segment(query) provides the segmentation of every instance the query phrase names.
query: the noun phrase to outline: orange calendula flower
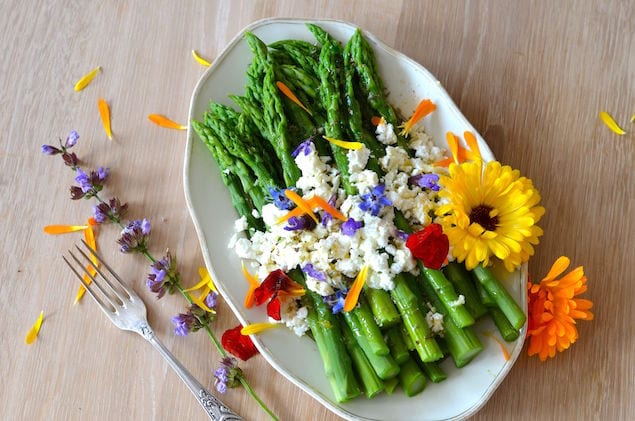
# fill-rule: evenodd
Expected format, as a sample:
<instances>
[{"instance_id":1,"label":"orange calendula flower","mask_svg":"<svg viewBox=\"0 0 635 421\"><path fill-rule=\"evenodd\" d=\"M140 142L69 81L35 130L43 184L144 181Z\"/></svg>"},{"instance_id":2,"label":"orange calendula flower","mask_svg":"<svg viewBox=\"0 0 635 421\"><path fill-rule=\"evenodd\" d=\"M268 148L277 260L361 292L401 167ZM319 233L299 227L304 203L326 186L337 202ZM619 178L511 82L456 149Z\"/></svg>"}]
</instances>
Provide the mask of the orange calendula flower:
<instances>
[{"instance_id":1,"label":"orange calendula flower","mask_svg":"<svg viewBox=\"0 0 635 421\"><path fill-rule=\"evenodd\" d=\"M30 344L34 343L38 336L43 320L43 311L41 311L38 318L27 334L25 340L26 344Z\"/></svg>"},{"instance_id":2,"label":"orange calendula flower","mask_svg":"<svg viewBox=\"0 0 635 421\"><path fill-rule=\"evenodd\" d=\"M104 99L100 98L98 100L98 106L99 112L102 122L104 129L108 138L108 139L112 140L112 132L111 127L110 112L108 104Z\"/></svg>"},{"instance_id":3,"label":"orange calendula flower","mask_svg":"<svg viewBox=\"0 0 635 421\"><path fill-rule=\"evenodd\" d=\"M538 355L541 361L556 356L556 351L561 352L569 348L578 338L578 331L576 327L576 320L593 320L593 314L589 311L592 307L592 302L586 299L574 298L587 290L586 279L582 266L575 268L560 279L556 279L568 268L570 261L567 257L561 256L554 263L546 277L537 284L528 283L529 315L528 319L529 355Z\"/></svg>"},{"instance_id":4,"label":"orange calendula flower","mask_svg":"<svg viewBox=\"0 0 635 421\"><path fill-rule=\"evenodd\" d=\"M102 67L98 66L92 70L88 73L80 78L76 83L74 86L74 90L76 91L80 91L84 89L95 77L99 72L101 68Z\"/></svg>"},{"instance_id":5,"label":"orange calendula flower","mask_svg":"<svg viewBox=\"0 0 635 421\"><path fill-rule=\"evenodd\" d=\"M192 50L192 55L197 62L202 65L206 67L208 67L212 64L209 61L201 57L196 50Z\"/></svg>"},{"instance_id":6,"label":"orange calendula flower","mask_svg":"<svg viewBox=\"0 0 635 421\"><path fill-rule=\"evenodd\" d=\"M431 113L436 110L436 106L431 100L427 99L423 99L418 105L410 119L402 126L403 128L399 135L405 136L408 135L413 126L420 120Z\"/></svg>"},{"instance_id":7,"label":"orange calendula flower","mask_svg":"<svg viewBox=\"0 0 635 421\"><path fill-rule=\"evenodd\" d=\"M307 108L283 82L277 81L276 84L280 91L292 101L310 115L312 115L311 111Z\"/></svg>"},{"instance_id":8,"label":"orange calendula flower","mask_svg":"<svg viewBox=\"0 0 635 421\"><path fill-rule=\"evenodd\" d=\"M158 114L151 114L147 116L149 120L154 123L161 127L179 130L186 130L187 126L182 125L173 121L165 116Z\"/></svg>"},{"instance_id":9,"label":"orange calendula flower","mask_svg":"<svg viewBox=\"0 0 635 421\"><path fill-rule=\"evenodd\" d=\"M343 309L345 312L349 312L355 308L359 299L359 296L367 278L369 267L367 264L361 270L357 276L350 289L345 299Z\"/></svg>"}]
</instances>

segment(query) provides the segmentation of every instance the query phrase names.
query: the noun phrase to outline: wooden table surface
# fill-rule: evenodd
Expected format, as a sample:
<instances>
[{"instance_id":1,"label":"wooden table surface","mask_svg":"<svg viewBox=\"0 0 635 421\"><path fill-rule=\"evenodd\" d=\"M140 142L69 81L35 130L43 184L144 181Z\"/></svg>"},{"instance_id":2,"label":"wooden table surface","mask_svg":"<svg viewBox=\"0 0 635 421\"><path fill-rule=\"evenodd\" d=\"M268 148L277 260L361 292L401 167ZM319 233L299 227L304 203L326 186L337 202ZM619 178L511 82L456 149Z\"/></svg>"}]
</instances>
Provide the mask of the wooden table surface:
<instances>
[{"instance_id":1,"label":"wooden table surface","mask_svg":"<svg viewBox=\"0 0 635 421\"><path fill-rule=\"evenodd\" d=\"M570 350L545 363L523 353L494 396L473 419L629 419L635 412L635 318L633 310L635 253L633 166L635 127L629 120L635 112L635 9L631 1L374 1L218 1L200 2L46 1L0 1L0 127L3 133L0 154L0 326L0 419L84 419L133 420L206 419L194 399L160 356L139 337L117 331L88 298L73 306L76 284L59 256L82 235L49 236L41 229L48 224L83 224L90 215L92 202L70 200L68 190L75 176L56 159L40 154L40 145L62 139L74 128L82 136L75 149L87 166L110 166L107 192L129 202L131 218L149 217L153 224L151 251L158 256L168 247L178 256L183 279L194 282L203 259L184 199L182 178L185 132L160 128L147 121L147 114L160 113L186 123L191 92L205 69L191 59L192 48L213 59L245 25L265 17L335 18L353 22L424 65L439 78L461 110L487 140L498 159L533 179L548 211L540 224L546 231L529 266L535 280L542 278L558 255L568 255L575 266L584 264L589 288L584 297L594 300L594 322L579 322L580 337ZM156 301L143 284L149 265L140 257L121 254L114 243L119 230L109 225L98 228L98 242L104 254L149 303L149 318L161 339L202 382L213 390L213 372L220 358L204 334L175 337L170 318L185 306L180 295ZM270 368L261 356L242 365L248 379L266 403L284 420L330 420L338 418ZM248 420L267 418L242 389L231 390L222 398ZM105 137L95 104L101 96L110 103L114 141ZM238 323L226 304L221 303L214 329L219 334ZM609 110L629 133L618 137L599 121L598 111ZM98 64L103 70L84 92L73 91L74 81ZM23 338L41 310L46 314L38 340L28 347Z\"/></svg>"}]
</instances>

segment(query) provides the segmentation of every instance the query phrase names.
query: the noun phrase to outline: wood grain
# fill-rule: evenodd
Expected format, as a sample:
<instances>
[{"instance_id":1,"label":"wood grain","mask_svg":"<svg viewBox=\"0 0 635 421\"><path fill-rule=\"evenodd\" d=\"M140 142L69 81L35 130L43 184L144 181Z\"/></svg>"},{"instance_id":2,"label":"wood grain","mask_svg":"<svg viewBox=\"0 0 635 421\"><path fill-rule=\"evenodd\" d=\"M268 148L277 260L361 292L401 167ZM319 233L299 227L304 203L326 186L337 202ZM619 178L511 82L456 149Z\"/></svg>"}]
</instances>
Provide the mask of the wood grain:
<instances>
[{"instance_id":1,"label":"wood grain","mask_svg":"<svg viewBox=\"0 0 635 421\"><path fill-rule=\"evenodd\" d=\"M90 216L91 206L87 201L71 202L67 196L74 174L39 151L43 143L54 143L74 128L82 135L76 151L87 166L105 165L112 169L108 190L130 204L132 218L149 217L153 223L151 250L159 256L168 246L179 258L183 279L194 280L203 261L183 197L181 177L185 132L162 129L147 122L147 114L160 113L185 123L191 91L204 69L193 61L189 52L194 49L213 59L242 27L257 19L274 16L332 18L353 22L423 64L436 75L474 126L483 134L497 157L533 179L548 211L541 224L545 232L529 270L539 280L558 255L569 255L573 265L584 265L589 281L588 298L594 301L595 321L579 323L580 339L569 351L545 363L523 355L494 396L473 419L630 419L635 411L635 316L633 310L635 254L633 250L635 201L633 174L635 127L628 120L635 111L635 9L630 1L443 1L323 1L99 2L65 1L25 2L4 0L0 2L0 126L3 132L0 154L0 319L0 419L204 419L202 411L164 361L141 338L115 330L89 300L72 305L76 285L58 256L79 239L79 235L49 236L41 231L46 224L80 224ZM181 338L173 336L170 317L181 310L184 301L175 295L156 301L143 287L148 264L140 258L119 253L114 242L118 234L114 226L99 227L98 240L104 254L150 303L149 319L165 343L201 381L211 387L218 356L202 333ZM261 357L242 365L250 382L281 419L338 419L270 368ZM242 390L232 390L223 399L247 419L265 419L263 413ZM97 114L97 98L104 98L111 106L113 141L107 141ZM599 110L610 111L629 133L620 137L609 131L598 119ZM32 346L24 345L24 336L42 309L46 315L38 341ZM73 92L74 81L99 64L104 70L83 92ZM215 329L219 333L237 323L226 304L221 304Z\"/></svg>"}]
</instances>

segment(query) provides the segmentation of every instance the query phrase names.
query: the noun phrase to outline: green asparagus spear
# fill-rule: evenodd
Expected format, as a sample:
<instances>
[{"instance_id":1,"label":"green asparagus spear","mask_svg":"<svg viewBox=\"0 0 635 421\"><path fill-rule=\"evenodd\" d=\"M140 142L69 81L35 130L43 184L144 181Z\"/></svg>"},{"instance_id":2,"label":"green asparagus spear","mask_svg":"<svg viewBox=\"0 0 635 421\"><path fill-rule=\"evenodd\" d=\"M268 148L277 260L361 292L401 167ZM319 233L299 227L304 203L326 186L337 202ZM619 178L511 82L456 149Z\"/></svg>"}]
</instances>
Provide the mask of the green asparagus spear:
<instances>
[{"instance_id":1,"label":"green asparagus spear","mask_svg":"<svg viewBox=\"0 0 635 421\"><path fill-rule=\"evenodd\" d=\"M473 273L477 279L492 298L500 309L505 315L513 327L518 330L525 324L526 316L518 304L514 300L508 292L493 275L490 269L486 268L479 264L473 271Z\"/></svg>"}]
</instances>

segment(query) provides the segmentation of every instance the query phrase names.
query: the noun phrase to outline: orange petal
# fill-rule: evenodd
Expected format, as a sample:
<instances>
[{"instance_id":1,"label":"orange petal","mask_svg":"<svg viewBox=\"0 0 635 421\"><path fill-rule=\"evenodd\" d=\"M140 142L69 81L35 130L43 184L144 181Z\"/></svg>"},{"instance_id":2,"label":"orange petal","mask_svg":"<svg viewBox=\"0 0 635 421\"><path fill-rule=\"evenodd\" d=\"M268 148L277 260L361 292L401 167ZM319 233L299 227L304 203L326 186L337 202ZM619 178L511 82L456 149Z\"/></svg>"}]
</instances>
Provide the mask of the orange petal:
<instances>
[{"instance_id":1,"label":"orange petal","mask_svg":"<svg viewBox=\"0 0 635 421\"><path fill-rule=\"evenodd\" d=\"M258 323L254 323L243 327L240 332L244 336L261 333L261 332L269 329L279 327L283 325L280 323L260 322Z\"/></svg>"},{"instance_id":2,"label":"orange petal","mask_svg":"<svg viewBox=\"0 0 635 421\"><path fill-rule=\"evenodd\" d=\"M249 284L249 288L244 300L244 306L247 308L251 308L255 304L255 300L254 291L260 284L257 278L253 275L249 273L243 261L242 263L242 272L244 276L247 280Z\"/></svg>"},{"instance_id":3,"label":"orange petal","mask_svg":"<svg viewBox=\"0 0 635 421\"><path fill-rule=\"evenodd\" d=\"M321 136L325 139L331 143L336 145L345 149L354 150L358 150L362 148L363 148L364 144L360 142L350 141L345 141L328 137L326 136Z\"/></svg>"},{"instance_id":4,"label":"orange petal","mask_svg":"<svg viewBox=\"0 0 635 421\"><path fill-rule=\"evenodd\" d=\"M302 208L298 207L297 207L278 219L276 223L281 223L286 221L292 217L298 217L306 213Z\"/></svg>"},{"instance_id":5,"label":"orange petal","mask_svg":"<svg viewBox=\"0 0 635 421\"><path fill-rule=\"evenodd\" d=\"M307 202L316 207L320 207L321 208L333 216L333 217L342 221L347 221L347 218L338 210L332 206L324 199L318 196L313 196L312 198L307 200Z\"/></svg>"},{"instance_id":6,"label":"orange petal","mask_svg":"<svg viewBox=\"0 0 635 421\"><path fill-rule=\"evenodd\" d=\"M372 116L374 117L371 117L371 124L375 126L382 124L382 122L386 122L385 121L383 117L376 116Z\"/></svg>"},{"instance_id":7,"label":"orange petal","mask_svg":"<svg viewBox=\"0 0 635 421\"><path fill-rule=\"evenodd\" d=\"M312 115L311 111L303 104L283 82L277 81L276 84L280 91L292 101L305 111L310 115Z\"/></svg>"},{"instance_id":8,"label":"orange petal","mask_svg":"<svg viewBox=\"0 0 635 421\"><path fill-rule=\"evenodd\" d=\"M554 279L558 276L562 274L568 267L570 263L570 259L565 256L560 256L553 264L549 272L543 279L543 281L549 281Z\"/></svg>"},{"instance_id":9,"label":"orange petal","mask_svg":"<svg viewBox=\"0 0 635 421\"><path fill-rule=\"evenodd\" d=\"M459 164L460 162L458 155L459 145L457 136L452 133L453 132L448 131L446 134L446 140L450 149L453 159L456 164Z\"/></svg>"},{"instance_id":10,"label":"orange petal","mask_svg":"<svg viewBox=\"0 0 635 421\"><path fill-rule=\"evenodd\" d=\"M149 120L161 127L179 130L186 130L187 126L182 125L173 121L162 115L158 114L151 114L147 116Z\"/></svg>"},{"instance_id":11,"label":"orange petal","mask_svg":"<svg viewBox=\"0 0 635 421\"><path fill-rule=\"evenodd\" d=\"M319 222L316 216L313 212L310 204L305 201L302 197L292 190L286 188L285 193L286 197L292 201L307 214L317 223Z\"/></svg>"},{"instance_id":12,"label":"orange petal","mask_svg":"<svg viewBox=\"0 0 635 421\"><path fill-rule=\"evenodd\" d=\"M88 225L93 226L101 225L93 218L95 217L90 217L88 220Z\"/></svg>"},{"instance_id":13,"label":"orange petal","mask_svg":"<svg viewBox=\"0 0 635 421\"><path fill-rule=\"evenodd\" d=\"M418 105L415 111L409 120L405 124L403 130L399 133L403 136L407 135L414 125L420 120L429 114L436 110L436 106L431 100L427 99L423 99Z\"/></svg>"},{"instance_id":14,"label":"orange petal","mask_svg":"<svg viewBox=\"0 0 635 421\"><path fill-rule=\"evenodd\" d=\"M43 311L41 311L38 318L27 334L25 340L26 344L31 344L36 340L40 330L43 320Z\"/></svg>"},{"instance_id":15,"label":"orange petal","mask_svg":"<svg viewBox=\"0 0 635 421\"><path fill-rule=\"evenodd\" d=\"M111 122L110 117L110 112L109 107L107 103L104 99L100 98L98 100L98 107L100 115L103 125L105 131L108 139L112 140Z\"/></svg>"},{"instance_id":16,"label":"orange petal","mask_svg":"<svg viewBox=\"0 0 635 421\"><path fill-rule=\"evenodd\" d=\"M80 91L82 90L91 82L101 69L101 68L99 65L88 73L80 78L76 83L74 87L75 92L76 91Z\"/></svg>"},{"instance_id":17,"label":"orange petal","mask_svg":"<svg viewBox=\"0 0 635 421\"><path fill-rule=\"evenodd\" d=\"M354 309L357 304L362 288L366 281L369 267L368 265L365 265L358 274L345 299L343 310L349 312Z\"/></svg>"},{"instance_id":18,"label":"orange petal","mask_svg":"<svg viewBox=\"0 0 635 421\"><path fill-rule=\"evenodd\" d=\"M627 133L626 132L621 128L610 114L604 111L599 112L599 116L603 123L611 130L615 133L619 135L623 135Z\"/></svg>"},{"instance_id":19,"label":"orange petal","mask_svg":"<svg viewBox=\"0 0 635 421\"><path fill-rule=\"evenodd\" d=\"M209 61L203 58L198 54L196 50L192 50L192 54L195 60L200 64L206 67L208 67L212 64Z\"/></svg>"},{"instance_id":20,"label":"orange petal","mask_svg":"<svg viewBox=\"0 0 635 421\"><path fill-rule=\"evenodd\" d=\"M85 230L89 227L85 225L49 225L44 227L44 232L48 234L55 235L70 233Z\"/></svg>"},{"instance_id":21,"label":"orange petal","mask_svg":"<svg viewBox=\"0 0 635 421\"><path fill-rule=\"evenodd\" d=\"M468 131L464 131L464 137L469 148L473 156L473 160L480 160L482 159L479 146L478 147L478 142L475 136L472 132Z\"/></svg>"},{"instance_id":22,"label":"orange petal","mask_svg":"<svg viewBox=\"0 0 635 421\"><path fill-rule=\"evenodd\" d=\"M84 238L86 242L92 249L97 250L96 240L94 231L90 223L84 231ZM82 298L85 292L85 287L82 285L80 285L75 297L74 304L78 303ZM93 266L87 264L86 268L86 272L90 273L90 275L94 277L97 273ZM95 256L91 252L89 258L93 264L98 267L99 264ZM88 284L92 283L92 278L85 273L83 277L84 281Z\"/></svg>"}]
</instances>

